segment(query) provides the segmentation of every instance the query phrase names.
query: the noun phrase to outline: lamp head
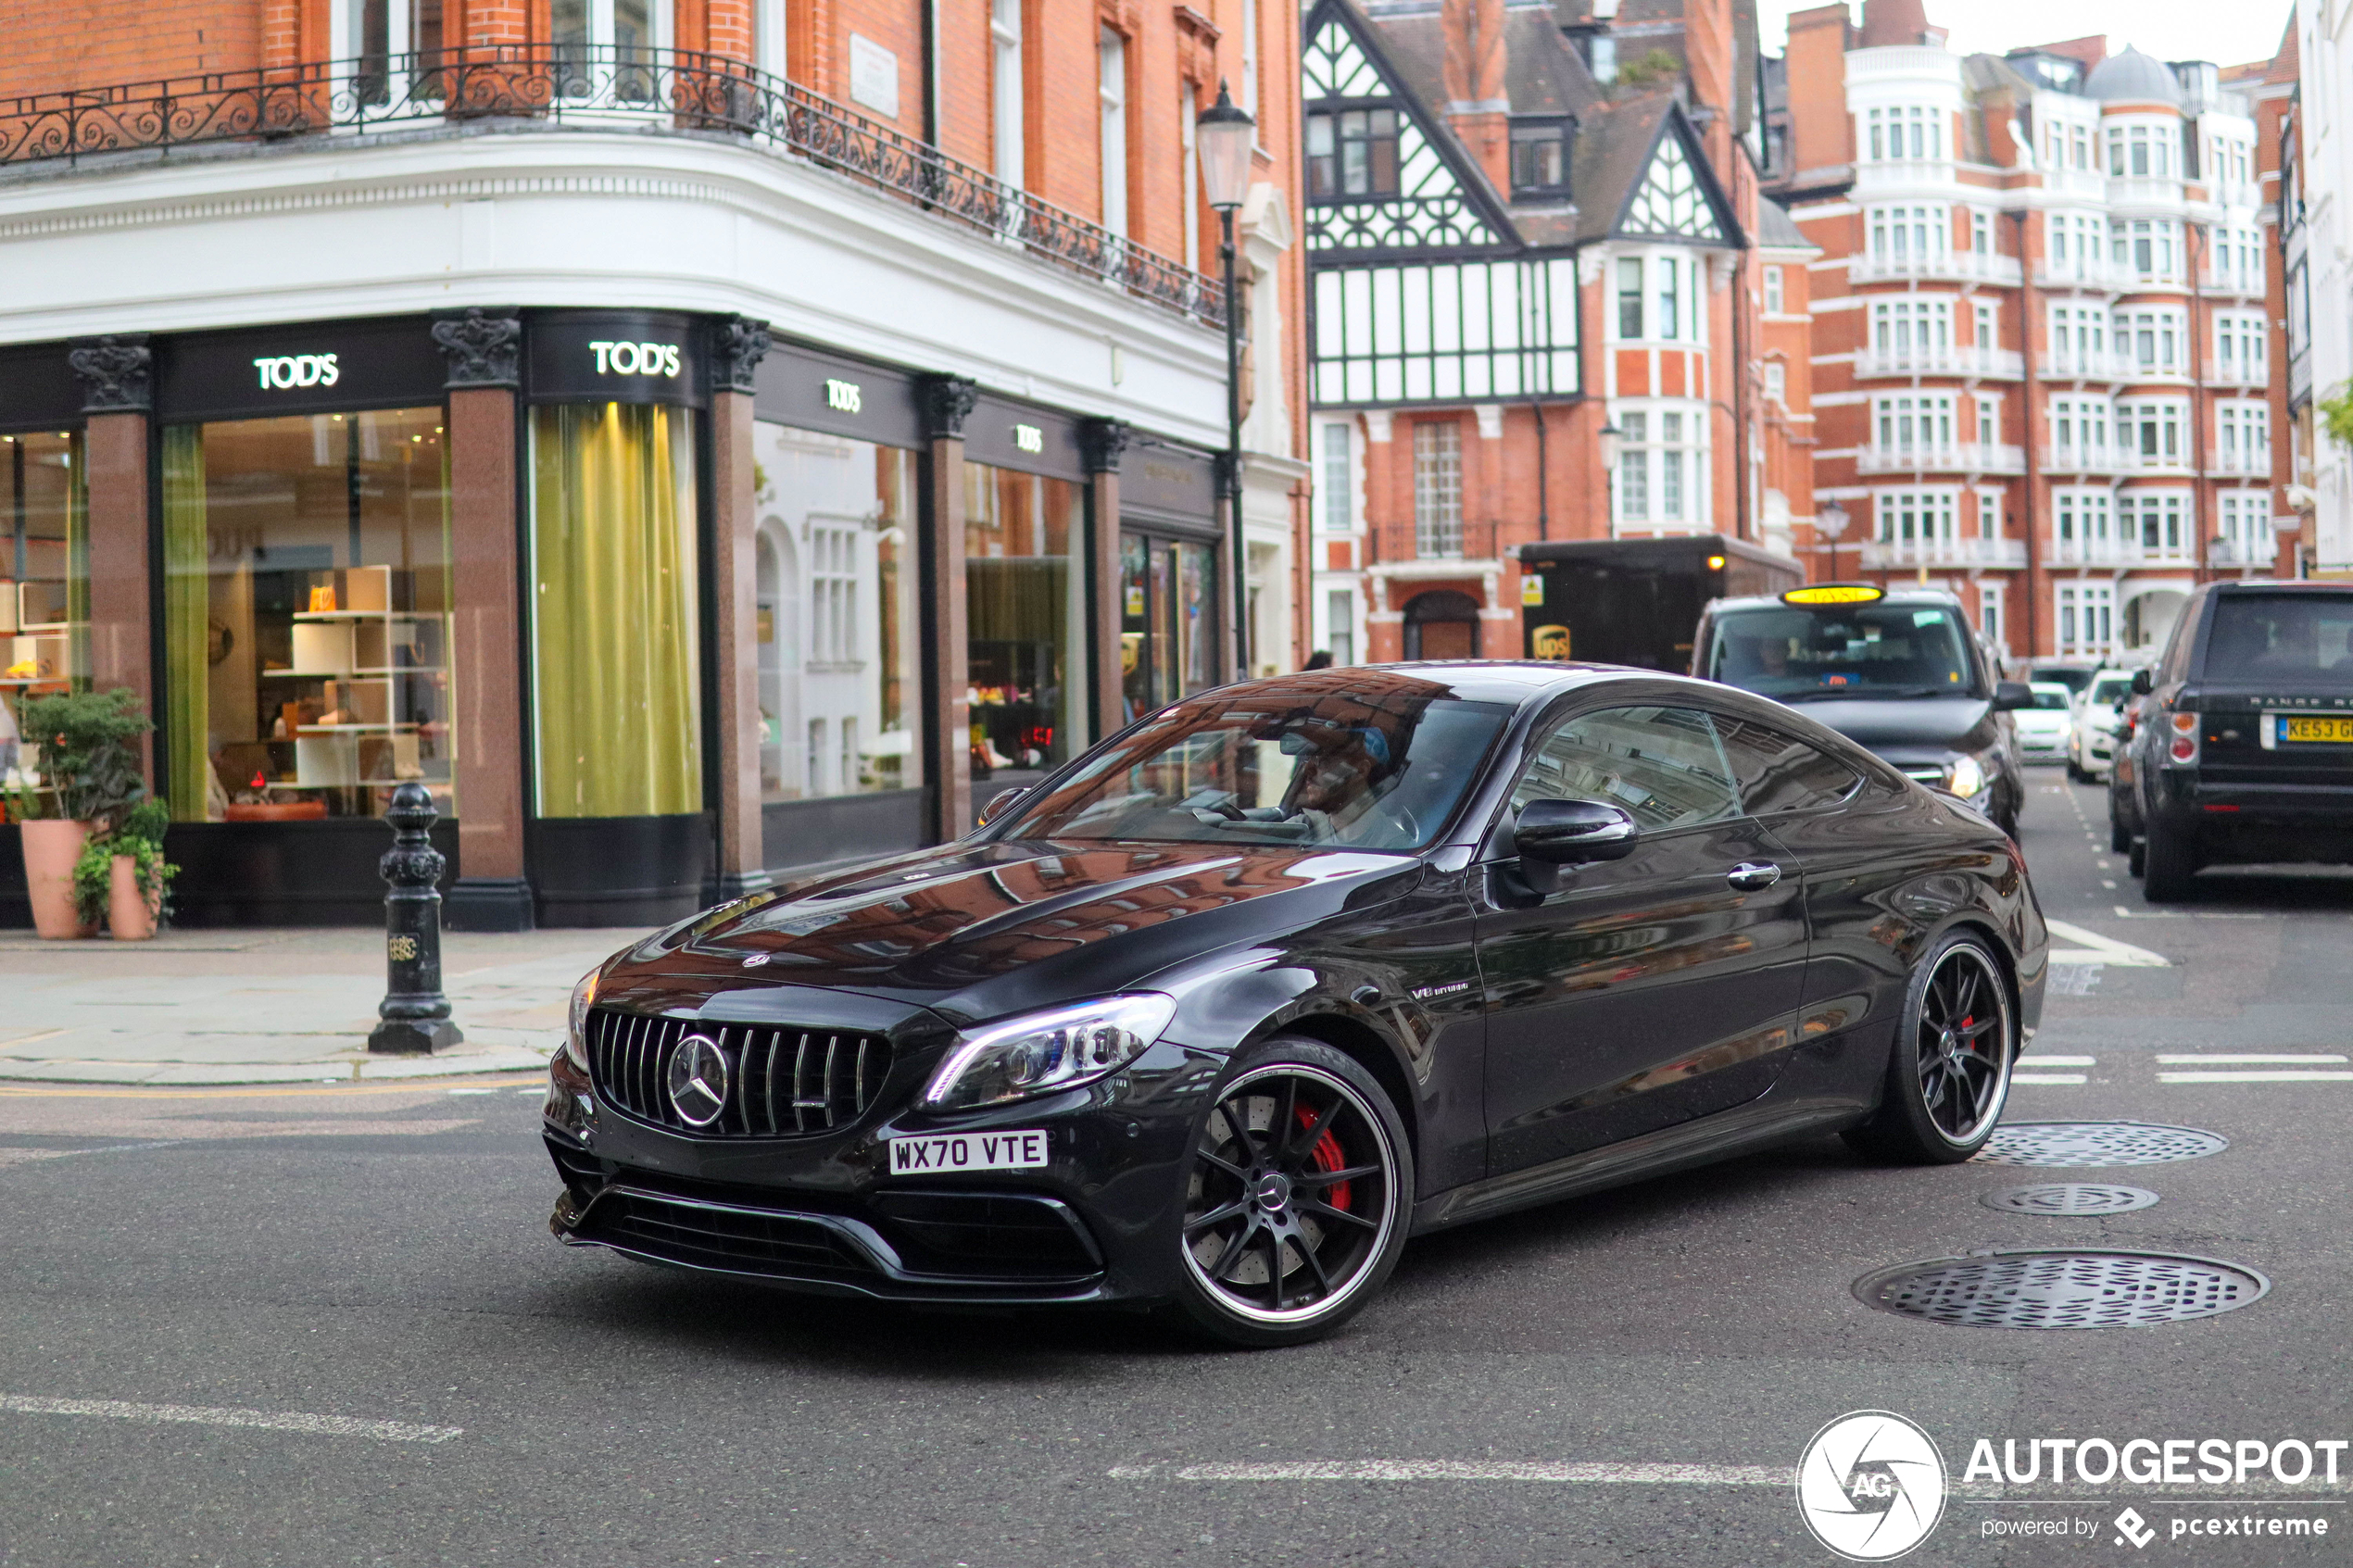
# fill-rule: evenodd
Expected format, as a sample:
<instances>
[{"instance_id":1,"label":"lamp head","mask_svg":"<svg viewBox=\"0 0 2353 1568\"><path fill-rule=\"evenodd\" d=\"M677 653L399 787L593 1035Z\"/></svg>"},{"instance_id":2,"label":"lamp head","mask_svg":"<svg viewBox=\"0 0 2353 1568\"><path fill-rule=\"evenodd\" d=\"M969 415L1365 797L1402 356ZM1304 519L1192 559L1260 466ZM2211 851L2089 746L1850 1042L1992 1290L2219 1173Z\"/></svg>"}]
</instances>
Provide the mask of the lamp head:
<instances>
[{"instance_id":1,"label":"lamp head","mask_svg":"<svg viewBox=\"0 0 2353 1568\"><path fill-rule=\"evenodd\" d=\"M1255 141L1255 122L1250 115L1233 103L1222 79L1217 101L1196 119L1196 150L1206 198L1211 207L1221 211L1233 211L1242 205L1250 185L1251 156Z\"/></svg>"}]
</instances>

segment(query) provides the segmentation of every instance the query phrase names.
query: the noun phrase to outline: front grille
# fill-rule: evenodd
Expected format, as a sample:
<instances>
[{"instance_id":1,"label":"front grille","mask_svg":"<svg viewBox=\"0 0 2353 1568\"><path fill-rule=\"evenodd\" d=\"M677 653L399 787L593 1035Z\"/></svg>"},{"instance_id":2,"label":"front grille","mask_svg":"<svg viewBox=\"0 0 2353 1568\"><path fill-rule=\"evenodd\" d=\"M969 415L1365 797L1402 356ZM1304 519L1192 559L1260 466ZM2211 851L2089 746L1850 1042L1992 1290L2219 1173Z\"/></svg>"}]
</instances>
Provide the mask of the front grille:
<instances>
[{"instance_id":1,"label":"front grille","mask_svg":"<svg viewBox=\"0 0 2353 1568\"><path fill-rule=\"evenodd\" d=\"M825 1224L800 1215L704 1205L632 1189L616 1189L599 1198L588 1210L578 1234L585 1239L603 1241L681 1263L753 1273L770 1273L799 1277L874 1273L871 1265Z\"/></svg>"},{"instance_id":2,"label":"front grille","mask_svg":"<svg viewBox=\"0 0 2353 1568\"><path fill-rule=\"evenodd\" d=\"M889 1073L893 1055L888 1041L877 1035L848 1031L741 1024L718 1025L598 1009L590 1011L585 1034L593 1082L602 1102L635 1119L689 1135L714 1137L787 1137L819 1134L851 1124L873 1104ZM690 1126L677 1111L668 1091L668 1070L681 1040L698 1033L714 1043L728 1065L726 1096L720 1116L705 1127Z\"/></svg>"}]
</instances>

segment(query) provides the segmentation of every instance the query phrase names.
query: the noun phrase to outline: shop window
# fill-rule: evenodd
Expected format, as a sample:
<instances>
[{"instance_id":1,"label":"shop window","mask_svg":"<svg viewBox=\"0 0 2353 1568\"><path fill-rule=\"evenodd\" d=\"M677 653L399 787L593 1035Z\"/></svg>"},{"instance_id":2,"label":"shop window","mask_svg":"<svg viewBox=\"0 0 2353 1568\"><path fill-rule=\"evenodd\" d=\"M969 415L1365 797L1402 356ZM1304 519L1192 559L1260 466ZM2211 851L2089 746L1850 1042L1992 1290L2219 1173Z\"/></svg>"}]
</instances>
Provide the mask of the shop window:
<instances>
[{"instance_id":1,"label":"shop window","mask_svg":"<svg viewBox=\"0 0 2353 1568\"><path fill-rule=\"evenodd\" d=\"M916 607L916 458L912 452L763 421L754 427L756 497L754 642L758 665L761 796L767 802L916 787L922 781L917 720L920 623Z\"/></svg>"},{"instance_id":2,"label":"shop window","mask_svg":"<svg viewBox=\"0 0 2353 1568\"><path fill-rule=\"evenodd\" d=\"M24 433L0 436L0 785L34 781L16 771L32 765L18 746L17 707L26 696L69 690L89 671L87 645L88 599L86 484L81 432Z\"/></svg>"},{"instance_id":3,"label":"shop window","mask_svg":"<svg viewBox=\"0 0 2353 1568\"><path fill-rule=\"evenodd\" d=\"M1023 787L1086 745L1086 589L1081 546L1085 537L1084 491L1075 483L968 462L964 465L967 648L973 778L1004 787Z\"/></svg>"},{"instance_id":4,"label":"shop window","mask_svg":"<svg viewBox=\"0 0 2353 1568\"><path fill-rule=\"evenodd\" d=\"M549 819L686 814L703 809L694 414L685 408L610 403L536 407L530 415L530 595L537 814Z\"/></svg>"},{"instance_id":5,"label":"shop window","mask_svg":"<svg viewBox=\"0 0 2353 1568\"><path fill-rule=\"evenodd\" d=\"M166 701L163 793L176 820L229 822L381 815L399 783L424 782L443 815L454 815L447 481L441 409L422 408L299 416L168 427L163 437Z\"/></svg>"},{"instance_id":6,"label":"shop window","mask_svg":"<svg viewBox=\"0 0 2353 1568\"><path fill-rule=\"evenodd\" d=\"M1219 554L1216 545L1124 533L1121 558L1123 701L1125 716L1132 720L1219 683L1218 630L1220 623Z\"/></svg>"}]
</instances>

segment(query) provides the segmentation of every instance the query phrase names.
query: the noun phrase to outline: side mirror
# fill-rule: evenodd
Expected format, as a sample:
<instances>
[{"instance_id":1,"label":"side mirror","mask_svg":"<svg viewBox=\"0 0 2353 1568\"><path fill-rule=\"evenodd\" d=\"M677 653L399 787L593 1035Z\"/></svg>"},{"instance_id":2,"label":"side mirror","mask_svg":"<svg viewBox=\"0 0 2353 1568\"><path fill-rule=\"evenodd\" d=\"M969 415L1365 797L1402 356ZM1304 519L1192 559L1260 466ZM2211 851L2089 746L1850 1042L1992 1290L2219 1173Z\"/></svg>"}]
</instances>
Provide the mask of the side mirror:
<instances>
[{"instance_id":1,"label":"side mirror","mask_svg":"<svg viewBox=\"0 0 2353 1568\"><path fill-rule=\"evenodd\" d=\"M1524 859L1555 866L1621 859L1634 848L1640 831L1633 818L1623 809L1595 801L1545 798L1529 801L1521 808L1513 828L1517 851Z\"/></svg>"},{"instance_id":2,"label":"side mirror","mask_svg":"<svg viewBox=\"0 0 2353 1568\"><path fill-rule=\"evenodd\" d=\"M1993 704L1995 710L2019 710L2033 708L2035 699L2031 687L2025 683L2006 680L1996 682Z\"/></svg>"},{"instance_id":3,"label":"side mirror","mask_svg":"<svg viewBox=\"0 0 2353 1568\"><path fill-rule=\"evenodd\" d=\"M1000 818L1030 792L1026 788L1007 788L990 798L980 813L979 823L985 825Z\"/></svg>"},{"instance_id":4,"label":"side mirror","mask_svg":"<svg viewBox=\"0 0 2353 1568\"><path fill-rule=\"evenodd\" d=\"M2134 696L2149 696L2153 689L2152 671L2145 667L2135 671L2133 676L2131 689Z\"/></svg>"}]
</instances>

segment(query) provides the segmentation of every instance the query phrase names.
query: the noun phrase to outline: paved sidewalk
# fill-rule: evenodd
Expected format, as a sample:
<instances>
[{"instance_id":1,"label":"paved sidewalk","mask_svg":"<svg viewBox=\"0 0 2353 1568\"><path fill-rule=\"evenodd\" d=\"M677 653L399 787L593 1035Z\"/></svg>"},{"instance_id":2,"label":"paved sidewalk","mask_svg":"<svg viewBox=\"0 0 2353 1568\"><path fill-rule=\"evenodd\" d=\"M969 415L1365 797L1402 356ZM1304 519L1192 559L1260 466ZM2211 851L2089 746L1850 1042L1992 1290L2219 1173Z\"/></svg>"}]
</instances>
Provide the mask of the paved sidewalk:
<instances>
[{"instance_id":1,"label":"paved sidewalk","mask_svg":"<svg viewBox=\"0 0 2353 1568\"><path fill-rule=\"evenodd\" d=\"M188 1085L408 1078L538 1069L560 1045L570 988L589 968L643 934L624 929L542 932L510 935L444 934L444 984L465 1042L434 1057L370 1056L365 1047L384 987L384 935L375 928L330 929L167 931L149 943L43 942L28 932L0 932L0 1080Z\"/></svg>"}]
</instances>

